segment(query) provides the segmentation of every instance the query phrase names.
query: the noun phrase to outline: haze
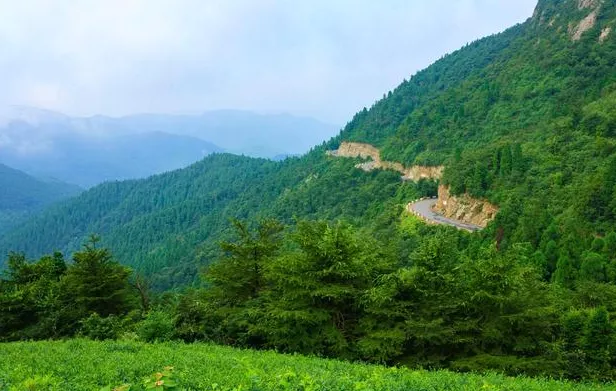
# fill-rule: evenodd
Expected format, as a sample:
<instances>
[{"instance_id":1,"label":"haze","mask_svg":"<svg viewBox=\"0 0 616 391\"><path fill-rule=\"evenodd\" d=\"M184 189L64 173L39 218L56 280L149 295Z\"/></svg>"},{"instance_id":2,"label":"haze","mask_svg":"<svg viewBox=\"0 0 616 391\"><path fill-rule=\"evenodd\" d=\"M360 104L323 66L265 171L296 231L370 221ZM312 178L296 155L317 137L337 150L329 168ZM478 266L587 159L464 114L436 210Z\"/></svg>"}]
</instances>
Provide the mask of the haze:
<instances>
[{"instance_id":1,"label":"haze","mask_svg":"<svg viewBox=\"0 0 616 391\"><path fill-rule=\"evenodd\" d=\"M117 116L143 112L188 113L227 108L251 110L264 113L288 112L297 115L307 115L342 125L359 109L368 106L388 90L448 52L483 36L498 32L531 16L536 0L435 0L349 1L313 0L292 1L140 0L74 1L0 0L0 73L4 76L0 92L0 105L26 105L82 116L101 114Z\"/></svg>"}]
</instances>

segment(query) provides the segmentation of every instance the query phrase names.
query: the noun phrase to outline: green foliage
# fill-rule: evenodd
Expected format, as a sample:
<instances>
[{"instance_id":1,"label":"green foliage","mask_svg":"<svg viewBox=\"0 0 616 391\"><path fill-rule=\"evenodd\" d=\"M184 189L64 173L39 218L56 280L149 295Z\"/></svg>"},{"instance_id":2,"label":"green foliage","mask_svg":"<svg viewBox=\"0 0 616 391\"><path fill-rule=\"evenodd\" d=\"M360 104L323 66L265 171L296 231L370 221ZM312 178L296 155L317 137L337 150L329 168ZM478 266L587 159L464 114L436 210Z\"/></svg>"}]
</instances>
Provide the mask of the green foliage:
<instances>
[{"instance_id":1,"label":"green foliage","mask_svg":"<svg viewBox=\"0 0 616 391\"><path fill-rule=\"evenodd\" d=\"M267 278L272 289L264 295L264 313L261 331L266 335L267 345L283 351L317 354L339 357L353 357L354 343L359 334L359 321L363 312L360 304L362 295L376 277L389 268L387 256L370 237L355 232L350 226L340 223L332 225L320 221L316 222L299 222L295 232L290 236L295 249L273 261L267 271Z\"/></svg>"},{"instance_id":2,"label":"green foliage","mask_svg":"<svg viewBox=\"0 0 616 391\"><path fill-rule=\"evenodd\" d=\"M376 171L367 175L354 167L354 162L346 159L325 158L325 147L320 147L304 158L275 162L223 154L212 155L188 168L137 181L107 183L89 190L75 200L53 207L0 239L0 254L13 250L25 252L33 258L60 247L66 252L74 252L87 237L87 233L96 232L103 237L102 245L111 250L117 258L151 280L153 289L160 290L192 282L198 274L198 265L208 265L219 256L218 242L231 240L233 229L229 222L239 218L257 221L274 215L287 224L298 218L335 220L341 218L357 224L369 226L375 223L382 214L388 213L407 200L434 192L434 184L423 182L419 184L407 183L401 186L399 174L387 171Z\"/></svg>"},{"instance_id":3,"label":"green foliage","mask_svg":"<svg viewBox=\"0 0 616 391\"><path fill-rule=\"evenodd\" d=\"M48 205L54 202L77 195L81 192L80 188L76 186L54 181L43 181L30 176L25 173L0 164L0 187L2 190L0 193L0 232L6 232L9 228L17 226L17 222L22 222L28 216Z\"/></svg>"},{"instance_id":4,"label":"green foliage","mask_svg":"<svg viewBox=\"0 0 616 391\"><path fill-rule=\"evenodd\" d=\"M92 313L90 316L80 321L81 325L79 332L79 334L85 337L96 340L116 339L120 334L122 327L120 319L112 315L104 318L100 317L97 313Z\"/></svg>"},{"instance_id":5,"label":"green foliage","mask_svg":"<svg viewBox=\"0 0 616 391\"><path fill-rule=\"evenodd\" d=\"M173 373L173 367L168 366L163 369L163 372L158 372L147 378L144 383L146 391L147 390L163 391L166 390L173 391L178 389Z\"/></svg>"},{"instance_id":6,"label":"green foliage","mask_svg":"<svg viewBox=\"0 0 616 391\"><path fill-rule=\"evenodd\" d=\"M173 318L167 313L160 311L151 311L146 316L137 326L137 333L140 339L147 342L164 341L171 340L175 334Z\"/></svg>"},{"instance_id":7,"label":"green foliage","mask_svg":"<svg viewBox=\"0 0 616 391\"><path fill-rule=\"evenodd\" d=\"M74 311L79 315L93 312L103 316L127 312L133 304L131 300L131 291L128 281L130 271L113 259L109 250L105 248L97 248L99 238L92 236L82 251L73 254L73 266L67 270L66 276L63 280L63 288L75 294L75 306Z\"/></svg>"},{"instance_id":8,"label":"green foliage","mask_svg":"<svg viewBox=\"0 0 616 391\"><path fill-rule=\"evenodd\" d=\"M121 318L136 306L135 295L128 282L130 271L113 260L111 255L107 249L96 247L97 240L94 236L84 247L82 251L76 252L73 257L73 263L66 265L62 254L57 252L50 256L44 256L36 262L28 262L23 255L14 253L9 256L8 269L0 279L0 341L5 340L55 338L80 334L95 339L117 338L125 325Z\"/></svg>"},{"instance_id":9,"label":"green foliage","mask_svg":"<svg viewBox=\"0 0 616 391\"><path fill-rule=\"evenodd\" d=\"M401 368L393 368L298 356L283 355L272 352L259 352L248 350L238 350L210 345L169 343L151 345L138 342L128 342L72 340L61 342L25 342L0 345L0 383L10 390L56 390L71 391L94 390L113 390L108 384L119 385L115 390L132 391L145 390L157 381L164 380L163 387L172 380L178 390L308 390L316 391L337 390L403 391L410 390L484 390L565 391L606 390L615 389L611 384L588 384L522 377L514 378L489 373L481 375L471 374L458 374L446 371L413 371ZM25 388L24 384L36 384L35 388ZM171 364L173 368L157 372Z\"/></svg>"},{"instance_id":10,"label":"green foliage","mask_svg":"<svg viewBox=\"0 0 616 391\"><path fill-rule=\"evenodd\" d=\"M616 40L598 41L601 29L616 20L615 2L603 1L596 26L572 43L569 30L590 12L570 1L541 0L535 17L498 35L472 43L413 76L371 107L356 114L339 136L302 157L276 162L221 154L209 157L191 167L142 180L104 184L48 211L0 239L0 252L15 249L40 255L54 248L75 249L89 231L103 233L106 245L125 263L154 280L154 288L163 289L196 282L198 266L207 266L202 287L197 282L187 293L162 297L161 312L151 312L142 323L144 340L168 339L171 321L178 337L189 341L208 340L225 344L424 367L498 371L580 379L615 379L612 317L616 310L616 110ZM14 253L7 260L7 277L1 281L0 338L7 340L73 335L83 318L96 335L111 315L123 317L136 303L127 281L129 273L93 242L74 256L74 265L66 266L60 257L46 257L33 265ZM480 232L472 235L445 227L428 227L401 212L408 201L435 192L436 182L402 183L398 173L377 170L367 173L355 168L356 160L335 158L324 153L346 140L369 142L380 148L384 159L405 164L445 165L442 181L453 193L485 198L500 207L496 219ZM311 388L314 381L295 374L276 379L278 385ZM364 378L352 387L379 388ZM146 295L141 295L143 311L149 306Z\"/></svg>"}]
</instances>

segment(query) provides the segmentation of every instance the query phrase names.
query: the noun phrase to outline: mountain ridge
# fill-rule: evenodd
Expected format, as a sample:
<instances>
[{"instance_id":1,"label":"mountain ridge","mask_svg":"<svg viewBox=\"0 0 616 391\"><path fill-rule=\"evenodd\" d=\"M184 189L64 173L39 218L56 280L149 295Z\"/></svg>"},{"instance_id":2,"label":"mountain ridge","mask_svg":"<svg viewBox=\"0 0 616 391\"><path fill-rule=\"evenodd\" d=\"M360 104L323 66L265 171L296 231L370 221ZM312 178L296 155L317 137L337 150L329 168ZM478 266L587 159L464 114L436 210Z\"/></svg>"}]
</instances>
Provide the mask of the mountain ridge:
<instances>
[{"instance_id":1,"label":"mountain ridge","mask_svg":"<svg viewBox=\"0 0 616 391\"><path fill-rule=\"evenodd\" d=\"M44 181L30 176L25 173L0 163L0 232L6 231L10 228L25 220L27 216L49 204L77 195L83 190L76 186L56 181Z\"/></svg>"}]
</instances>

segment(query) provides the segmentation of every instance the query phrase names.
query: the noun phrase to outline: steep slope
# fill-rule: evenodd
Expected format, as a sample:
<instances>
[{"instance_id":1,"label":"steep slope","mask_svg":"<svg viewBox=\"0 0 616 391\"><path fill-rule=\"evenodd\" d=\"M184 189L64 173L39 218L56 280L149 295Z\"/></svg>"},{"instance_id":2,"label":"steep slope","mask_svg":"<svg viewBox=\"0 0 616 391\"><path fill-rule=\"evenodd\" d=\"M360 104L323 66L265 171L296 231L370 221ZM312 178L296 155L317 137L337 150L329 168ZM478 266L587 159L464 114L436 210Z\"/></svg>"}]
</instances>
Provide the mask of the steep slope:
<instances>
[{"instance_id":1,"label":"steep slope","mask_svg":"<svg viewBox=\"0 0 616 391\"><path fill-rule=\"evenodd\" d=\"M75 200L49 210L0 240L0 250L16 249L35 255L57 248L74 248L88 232L99 232L123 262L168 279L172 272L180 282L194 265L207 263L213 258L210 250L225 234L229 217L252 218L273 215L291 222L293 217L346 219L370 229L387 230L395 223L399 207L421 195L436 195L436 185L401 181L397 172L376 170L366 173L354 166L362 160L336 159L325 154L348 141L368 143L378 148L383 161L398 162L403 166L445 166L442 182L450 195L486 199L499 209L495 220L477 237L489 244L495 241L499 250L524 248L541 262L548 280L555 274L559 257L568 258L577 270L595 238L609 235L616 223L616 38L609 31L616 21L616 6L613 1L541 0L533 18L502 33L477 41L435 63L406 81L371 107L356 114L339 136L302 157L277 163L223 155L212 156L189 168L145 180L108 184L91 190Z\"/></svg>"},{"instance_id":2,"label":"steep slope","mask_svg":"<svg viewBox=\"0 0 616 391\"><path fill-rule=\"evenodd\" d=\"M0 233L22 221L29 215L47 205L56 201L76 195L80 193L81 189L75 186L55 181L44 182L0 163Z\"/></svg>"}]
</instances>

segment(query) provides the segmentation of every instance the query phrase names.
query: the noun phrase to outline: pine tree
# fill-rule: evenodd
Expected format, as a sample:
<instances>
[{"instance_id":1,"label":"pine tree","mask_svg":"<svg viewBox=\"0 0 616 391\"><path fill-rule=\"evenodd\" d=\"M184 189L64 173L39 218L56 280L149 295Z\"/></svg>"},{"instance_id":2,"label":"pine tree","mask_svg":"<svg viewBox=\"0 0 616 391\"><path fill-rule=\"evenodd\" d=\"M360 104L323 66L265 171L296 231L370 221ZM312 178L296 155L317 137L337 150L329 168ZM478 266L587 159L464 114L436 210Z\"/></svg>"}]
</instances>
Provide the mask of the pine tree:
<instances>
[{"instance_id":1,"label":"pine tree","mask_svg":"<svg viewBox=\"0 0 616 391\"><path fill-rule=\"evenodd\" d=\"M96 236L92 235L81 251L77 252L73 255L73 264L68 270L66 276L62 281L65 302L70 305L66 308L70 313L69 317L75 322L95 312L102 317L126 314L134 305L134 297L128 279L131 271L114 260L112 255L108 249L97 247L101 239Z\"/></svg>"},{"instance_id":2,"label":"pine tree","mask_svg":"<svg viewBox=\"0 0 616 391\"><path fill-rule=\"evenodd\" d=\"M582 346L585 352L589 364L596 370L604 373L609 369L610 349L613 343L614 334L614 330L609 321L609 315L607 311L604 307L600 307L592 312L585 329L582 341Z\"/></svg>"},{"instance_id":3,"label":"pine tree","mask_svg":"<svg viewBox=\"0 0 616 391\"><path fill-rule=\"evenodd\" d=\"M565 256L560 256L558 261L554 275L554 282L564 287L571 288L575 279L575 270L571 263L570 259Z\"/></svg>"}]
</instances>

